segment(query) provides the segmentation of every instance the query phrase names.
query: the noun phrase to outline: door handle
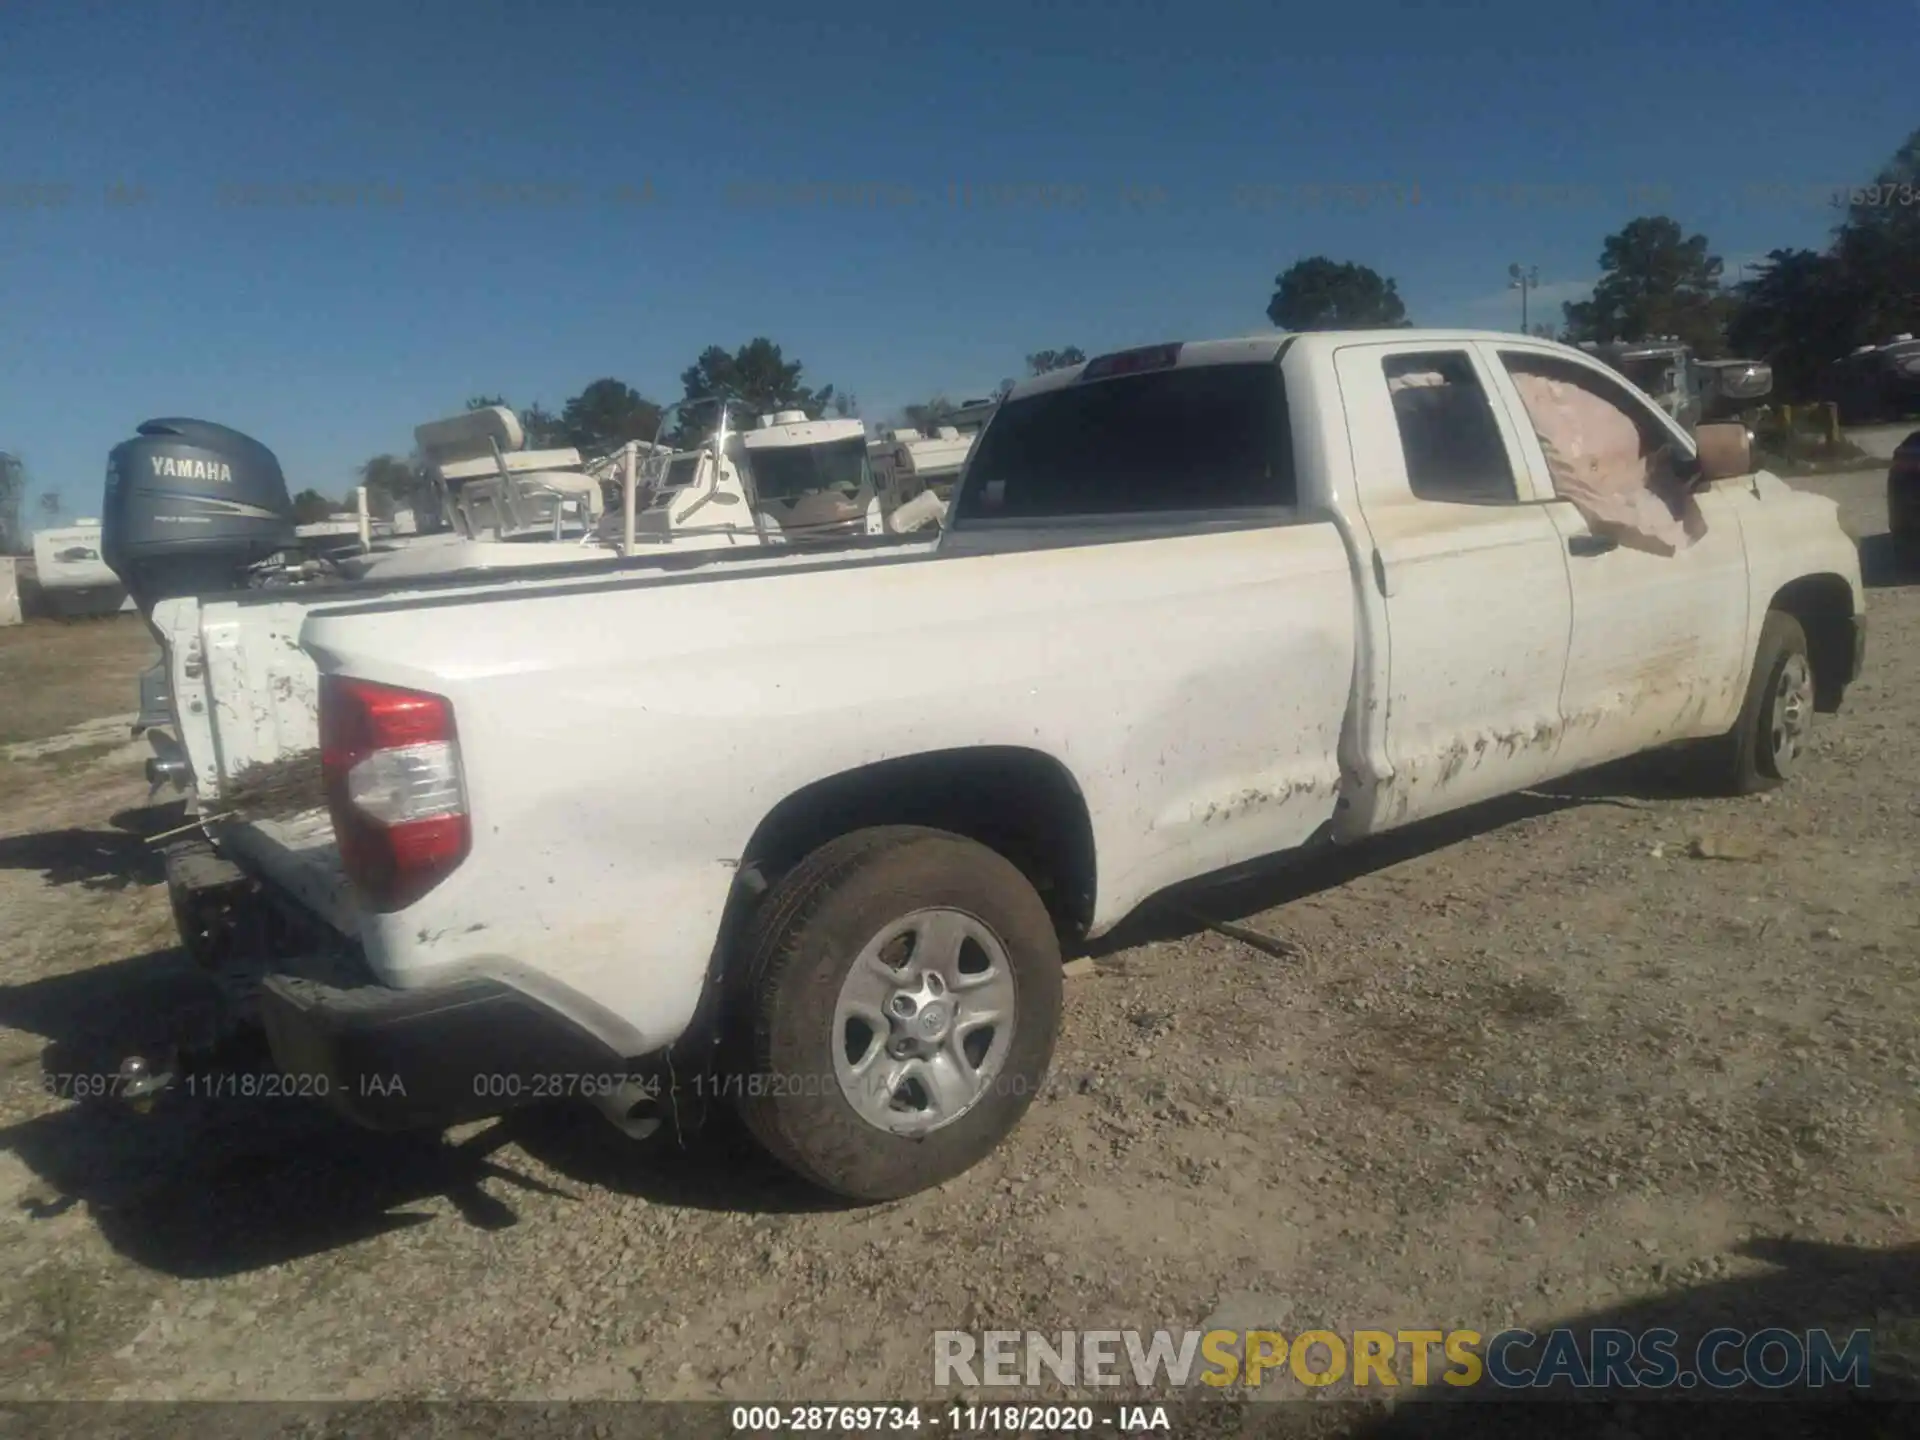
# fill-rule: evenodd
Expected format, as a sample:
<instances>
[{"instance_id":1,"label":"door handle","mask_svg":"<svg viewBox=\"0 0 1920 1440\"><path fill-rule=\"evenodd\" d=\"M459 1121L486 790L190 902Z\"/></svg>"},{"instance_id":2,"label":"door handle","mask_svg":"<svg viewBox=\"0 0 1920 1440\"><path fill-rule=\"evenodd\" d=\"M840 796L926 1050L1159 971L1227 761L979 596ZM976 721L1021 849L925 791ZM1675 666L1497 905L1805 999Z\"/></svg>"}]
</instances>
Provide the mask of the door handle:
<instances>
[{"instance_id":1,"label":"door handle","mask_svg":"<svg viewBox=\"0 0 1920 1440\"><path fill-rule=\"evenodd\" d=\"M1577 534L1568 538L1568 552L1575 556L1596 556L1616 550L1619 542L1611 537L1588 534Z\"/></svg>"}]
</instances>

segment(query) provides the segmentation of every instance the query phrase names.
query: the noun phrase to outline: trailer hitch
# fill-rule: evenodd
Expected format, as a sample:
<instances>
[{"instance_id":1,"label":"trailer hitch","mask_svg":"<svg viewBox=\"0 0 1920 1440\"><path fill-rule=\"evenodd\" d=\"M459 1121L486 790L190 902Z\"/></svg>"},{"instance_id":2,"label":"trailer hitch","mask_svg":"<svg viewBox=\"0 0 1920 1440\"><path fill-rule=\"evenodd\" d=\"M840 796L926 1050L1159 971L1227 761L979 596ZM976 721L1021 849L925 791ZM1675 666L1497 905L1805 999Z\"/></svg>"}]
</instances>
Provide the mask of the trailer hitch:
<instances>
[{"instance_id":1,"label":"trailer hitch","mask_svg":"<svg viewBox=\"0 0 1920 1440\"><path fill-rule=\"evenodd\" d=\"M117 1081L112 1094L136 1113L144 1114L151 1111L159 1094L173 1087L179 1079L182 1067L176 1055L157 1064L145 1056L135 1055L122 1059L117 1072Z\"/></svg>"},{"instance_id":2,"label":"trailer hitch","mask_svg":"<svg viewBox=\"0 0 1920 1440\"><path fill-rule=\"evenodd\" d=\"M194 1026L181 1022L170 1039L120 1060L111 1097L137 1114L150 1113L161 1096L184 1085L192 1090L198 1080L200 1093L218 1093L206 1082L221 1073L256 1068L261 1061L265 1037L227 1013L216 1013L211 1025Z\"/></svg>"}]
</instances>

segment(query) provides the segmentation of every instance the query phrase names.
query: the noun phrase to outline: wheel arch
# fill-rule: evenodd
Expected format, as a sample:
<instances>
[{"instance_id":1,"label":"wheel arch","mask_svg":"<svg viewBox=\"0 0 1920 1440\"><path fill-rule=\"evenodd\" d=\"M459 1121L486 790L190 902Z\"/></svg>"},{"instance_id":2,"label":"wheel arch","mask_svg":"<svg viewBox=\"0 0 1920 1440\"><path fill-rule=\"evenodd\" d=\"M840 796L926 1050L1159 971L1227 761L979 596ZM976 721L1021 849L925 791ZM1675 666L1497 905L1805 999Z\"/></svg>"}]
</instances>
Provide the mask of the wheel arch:
<instances>
[{"instance_id":1,"label":"wheel arch","mask_svg":"<svg viewBox=\"0 0 1920 1440\"><path fill-rule=\"evenodd\" d=\"M1827 572L1799 577L1777 590L1766 608L1789 614L1799 622L1806 638L1815 685L1815 707L1821 713L1837 712L1850 679L1856 594L1850 582L1839 573Z\"/></svg>"},{"instance_id":2,"label":"wheel arch","mask_svg":"<svg viewBox=\"0 0 1920 1440\"><path fill-rule=\"evenodd\" d=\"M920 825L966 836L1006 856L1035 886L1064 936L1084 934L1092 920L1097 884L1096 854L1090 811L1080 785L1064 764L1045 752L1018 746L980 746L933 751L875 762L816 780L787 795L763 817L742 853L740 865L768 883L824 843L850 831L881 825Z\"/></svg>"}]
</instances>

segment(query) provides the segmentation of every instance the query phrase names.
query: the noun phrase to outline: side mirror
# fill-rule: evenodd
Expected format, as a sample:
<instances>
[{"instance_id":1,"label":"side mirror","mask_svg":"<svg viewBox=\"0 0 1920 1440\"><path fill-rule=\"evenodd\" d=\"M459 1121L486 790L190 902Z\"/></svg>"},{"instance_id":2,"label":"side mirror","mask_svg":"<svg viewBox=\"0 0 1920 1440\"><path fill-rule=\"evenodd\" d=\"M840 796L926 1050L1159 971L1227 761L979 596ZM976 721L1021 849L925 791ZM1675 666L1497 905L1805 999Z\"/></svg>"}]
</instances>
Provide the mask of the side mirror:
<instances>
[{"instance_id":1,"label":"side mirror","mask_svg":"<svg viewBox=\"0 0 1920 1440\"><path fill-rule=\"evenodd\" d=\"M1751 435L1742 421L1702 423L1695 428L1697 463L1696 485L1707 485L1720 480L1743 477L1753 472Z\"/></svg>"}]
</instances>

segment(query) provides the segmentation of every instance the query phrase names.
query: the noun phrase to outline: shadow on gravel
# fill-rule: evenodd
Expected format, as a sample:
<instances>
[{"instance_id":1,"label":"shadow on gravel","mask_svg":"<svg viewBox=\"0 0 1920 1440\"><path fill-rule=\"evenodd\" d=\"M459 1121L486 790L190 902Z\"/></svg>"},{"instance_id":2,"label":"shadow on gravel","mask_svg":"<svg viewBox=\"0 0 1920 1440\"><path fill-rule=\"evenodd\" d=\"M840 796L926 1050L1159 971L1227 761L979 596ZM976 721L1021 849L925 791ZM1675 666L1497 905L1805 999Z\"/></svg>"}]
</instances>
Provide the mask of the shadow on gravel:
<instances>
[{"instance_id":1,"label":"shadow on gravel","mask_svg":"<svg viewBox=\"0 0 1920 1440\"><path fill-rule=\"evenodd\" d=\"M0 986L0 1027L38 1035L50 1041L42 1069L65 1073L112 1070L130 1049L115 1050L116 1045L141 1046L164 1038L177 1015L212 999L207 982L180 947L172 947L78 970L51 975L20 984Z\"/></svg>"},{"instance_id":2,"label":"shadow on gravel","mask_svg":"<svg viewBox=\"0 0 1920 1440\"><path fill-rule=\"evenodd\" d=\"M1643 753L1580 772L1542 787L1541 794L1578 801L1623 803L1632 802L1671 802L1703 798L1695 767L1698 751L1681 746L1670 749Z\"/></svg>"},{"instance_id":3,"label":"shadow on gravel","mask_svg":"<svg viewBox=\"0 0 1920 1440\"><path fill-rule=\"evenodd\" d=\"M1749 1333L1775 1328L1804 1335L1824 1327L1842 1348L1854 1330L1870 1331L1866 1392L1845 1383L1830 1384L1813 1396L1806 1387L1772 1393L1744 1390L1720 1403L1701 1403L1702 1386L1676 1386L1652 1400L1623 1401L1632 1391L1586 1392L1578 1404L1565 1388L1502 1392L1514 1401L1488 1400L1484 1383L1470 1394L1438 1385L1407 1395L1389 1415L1344 1432L1358 1440L1452 1440L1456 1437L1552 1435L1557 1440L1738 1436L1743 1440L1845 1435L1867 1440L1920 1433L1920 1245L1878 1251L1788 1239L1757 1239L1736 1252L1775 1267L1759 1275L1704 1284L1680 1292L1554 1321L1576 1333L1583 1362L1591 1358L1586 1336L1596 1329L1616 1329L1637 1333L1661 1327L1678 1333L1673 1352L1682 1373L1693 1372L1696 1348L1707 1332L1723 1326ZM1521 1368L1537 1363L1538 1354L1517 1346L1510 1354Z\"/></svg>"},{"instance_id":4,"label":"shadow on gravel","mask_svg":"<svg viewBox=\"0 0 1920 1440\"><path fill-rule=\"evenodd\" d=\"M104 1238L135 1263L179 1278L214 1278L273 1266L439 1219L423 1202L444 1199L470 1226L501 1231L522 1221L510 1198L515 1190L578 1202L600 1187L643 1196L659 1204L761 1212L832 1208L836 1202L784 1177L748 1149L744 1139L711 1132L676 1146L635 1146L588 1111L522 1111L457 1144L437 1133L387 1135L358 1129L306 1098L245 1098L223 1091L216 1076L194 1088L170 1091L145 1116L108 1101L83 1101L0 1131L0 1148L13 1152L54 1192L22 1207L29 1219L49 1218L83 1202ZM551 1184L499 1155L511 1143L565 1179Z\"/></svg>"},{"instance_id":5,"label":"shadow on gravel","mask_svg":"<svg viewBox=\"0 0 1920 1440\"><path fill-rule=\"evenodd\" d=\"M111 829L65 829L0 837L0 869L39 870L48 884L118 891L133 885L155 885L166 881L163 850L149 839L180 826L185 821L184 802L173 801L150 806L132 807L115 813L110 820Z\"/></svg>"},{"instance_id":6,"label":"shadow on gravel","mask_svg":"<svg viewBox=\"0 0 1920 1440\"><path fill-rule=\"evenodd\" d=\"M727 1105L708 1106L705 1123L676 1132L671 1122L644 1144L625 1139L589 1110L578 1107L520 1114L505 1121L516 1143L528 1154L581 1184L642 1197L655 1204L693 1209L753 1213L816 1213L865 1208L807 1185L770 1159L750 1137Z\"/></svg>"},{"instance_id":7,"label":"shadow on gravel","mask_svg":"<svg viewBox=\"0 0 1920 1440\"><path fill-rule=\"evenodd\" d=\"M1529 790L1421 822L1351 847L1327 847L1281 855L1182 885L1151 898L1110 933L1085 948L1087 953L1101 957L1137 945L1188 937L1204 928L1190 912L1197 911L1216 921L1237 922L1412 859L1514 824L1576 807L1599 804L1637 808L1629 797L1663 797L1678 791L1652 787L1639 771L1623 764L1618 775L1591 782L1579 776L1580 789L1565 781L1549 790Z\"/></svg>"},{"instance_id":8,"label":"shadow on gravel","mask_svg":"<svg viewBox=\"0 0 1920 1440\"><path fill-rule=\"evenodd\" d=\"M490 1131L460 1145L436 1135L383 1135L351 1128L311 1100L242 1098L205 1091L168 1094L145 1116L109 1102L82 1101L0 1132L0 1147L15 1153L55 1194L22 1205L28 1220L51 1218L83 1202L103 1237L126 1257L147 1268L182 1278L214 1278L263 1268L339 1248L436 1219L420 1202L443 1197L471 1224L496 1231L518 1223L515 1210L482 1183L558 1195L566 1193L491 1159L503 1138Z\"/></svg>"},{"instance_id":9,"label":"shadow on gravel","mask_svg":"<svg viewBox=\"0 0 1920 1440\"><path fill-rule=\"evenodd\" d=\"M1863 538L1858 544L1863 584L1869 589L1898 587L1920 584L1920 546L1903 546L1891 534L1884 533Z\"/></svg>"},{"instance_id":10,"label":"shadow on gravel","mask_svg":"<svg viewBox=\"0 0 1920 1440\"><path fill-rule=\"evenodd\" d=\"M291 1094L262 1050L224 1055L222 1070L174 1086L143 1115L110 1098L120 1061L129 1054L156 1054L166 1040L214 1018L215 991L181 949L168 949L0 990L0 1026L46 1038L36 1074L0 1072L0 1085L43 1086L60 1108L0 1130L0 1144L39 1178L39 1193L22 1207L29 1221L65 1213L82 1202L109 1244L140 1265L183 1278L211 1278L261 1268L353 1244L437 1218L422 1202L442 1199L468 1224L500 1230L520 1222L510 1196L520 1190L573 1201L602 1186L667 1205L754 1211L829 1209L840 1203L786 1176L741 1136L728 1115L683 1139L669 1130L645 1145L626 1139L585 1107L529 1108L455 1144L437 1133L385 1135L359 1129L305 1095ZM511 1144L562 1179L550 1184L499 1153Z\"/></svg>"},{"instance_id":11,"label":"shadow on gravel","mask_svg":"<svg viewBox=\"0 0 1920 1440\"><path fill-rule=\"evenodd\" d=\"M40 871L48 885L76 885L95 890L122 890L131 885L152 885L165 882L164 856L141 835L120 830L60 829L0 838L0 869Z\"/></svg>"}]
</instances>

